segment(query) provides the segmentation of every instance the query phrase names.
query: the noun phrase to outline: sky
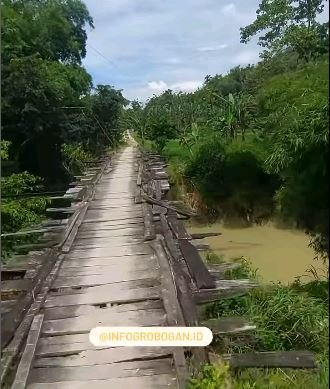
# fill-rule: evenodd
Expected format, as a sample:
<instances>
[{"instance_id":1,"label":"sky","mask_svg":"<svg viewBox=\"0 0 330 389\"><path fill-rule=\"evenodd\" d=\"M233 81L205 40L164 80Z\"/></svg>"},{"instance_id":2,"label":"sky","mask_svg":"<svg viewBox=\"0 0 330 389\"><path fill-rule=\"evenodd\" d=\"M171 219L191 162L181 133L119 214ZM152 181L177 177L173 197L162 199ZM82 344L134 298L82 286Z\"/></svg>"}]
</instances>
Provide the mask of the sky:
<instances>
[{"instance_id":1,"label":"sky","mask_svg":"<svg viewBox=\"0 0 330 389\"><path fill-rule=\"evenodd\" d=\"M225 74L231 67L257 63L260 49L255 38L246 45L240 43L240 28L250 24L255 18L259 0L84 0L94 21L95 29L88 31L87 54L83 64L92 76L94 84L108 84L118 89L123 89L124 96L130 100L137 99L144 102L154 94L158 94L167 89L178 91L192 91L201 86L206 75Z\"/></svg>"}]
</instances>

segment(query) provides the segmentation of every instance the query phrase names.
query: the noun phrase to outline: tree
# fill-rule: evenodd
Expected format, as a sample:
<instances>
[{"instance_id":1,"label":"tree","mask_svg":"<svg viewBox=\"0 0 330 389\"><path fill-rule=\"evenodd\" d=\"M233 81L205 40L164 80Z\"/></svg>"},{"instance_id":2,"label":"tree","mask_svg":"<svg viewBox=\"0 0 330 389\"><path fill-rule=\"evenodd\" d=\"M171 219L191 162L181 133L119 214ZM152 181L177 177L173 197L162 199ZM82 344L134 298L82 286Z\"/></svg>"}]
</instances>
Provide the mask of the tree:
<instances>
[{"instance_id":1,"label":"tree","mask_svg":"<svg viewBox=\"0 0 330 389\"><path fill-rule=\"evenodd\" d=\"M276 53L287 48L293 48L305 61L310 61L312 57L318 53L318 48L320 37L320 25L316 20L317 15L323 12L325 0L262 0L257 11L257 17L255 21L249 25L241 29L241 42L246 43L254 36L266 30L265 34L259 37L259 44L271 53Z\"/></svg>"},{"instance_id":2,"label":"tree","mask_svg":"<svg viewBox=\"0 0 330 389\"><path fill-rule=\"evenodd\" d=\"M2 59L3 63L8 63L11 58L26 56L37 55L41 58L56 61L61 61L65 63L80 64L82 59L86 54L87 27L93 28L93 20L90 15L85 4L80 0L3 0L2 15L3 23L6 27L2 30Z\"/></svg>"}]
</instances>

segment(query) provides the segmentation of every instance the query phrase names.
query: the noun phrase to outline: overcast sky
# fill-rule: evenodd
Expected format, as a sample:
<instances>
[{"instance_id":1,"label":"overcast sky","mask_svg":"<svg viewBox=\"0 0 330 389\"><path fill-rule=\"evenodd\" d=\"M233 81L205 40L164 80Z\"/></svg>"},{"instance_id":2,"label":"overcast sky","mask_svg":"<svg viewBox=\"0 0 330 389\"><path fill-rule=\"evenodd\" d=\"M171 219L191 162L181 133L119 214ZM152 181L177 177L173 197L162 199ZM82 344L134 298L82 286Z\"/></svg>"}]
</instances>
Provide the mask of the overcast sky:
<instances>
[{"instance_id":1,"label":"overcast sky","mask_svg":"<svg viewBox=\"0 0 330 389\"><path fill-rule=\"evenodd\" d=\"M240 43L239 28L253 22L260 0L84 0L94 20L95 29L88 33L87 55L83 63L92 76L95 84L109 84L119 89L123 89L126 98L144 100L169 88L175 90L190 91L199 87L207 74L225 73L235 65L244 65L257 62L260 49L255 40L245 45Z\"/></svg>"}]
</instances>

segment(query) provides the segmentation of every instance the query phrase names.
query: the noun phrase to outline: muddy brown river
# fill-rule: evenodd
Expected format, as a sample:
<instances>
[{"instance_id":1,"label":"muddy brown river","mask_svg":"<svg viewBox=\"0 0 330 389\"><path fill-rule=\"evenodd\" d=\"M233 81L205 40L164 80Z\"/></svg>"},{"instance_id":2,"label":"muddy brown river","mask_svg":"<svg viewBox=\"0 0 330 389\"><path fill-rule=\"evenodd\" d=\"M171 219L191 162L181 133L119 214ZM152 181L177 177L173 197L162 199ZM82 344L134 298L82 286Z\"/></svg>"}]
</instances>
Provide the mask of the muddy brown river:
<instances>
[{"instance_id":1,"label":"muddy brown river","mask_svg":"<svg viewBox=\"0 0 330 389\"><path fill-rule=\"evenodd\" d=\"M237 228L225 226L221 223L216 223L209 225L204 225L191 221L186 225L189 232L222 232L220 236L203 239L203 243L208 243L212 251L219 255L223 256L226 261L243 256L251 261L257 269L262 282L281 282L285 284L294 281L296 276L306 275L306 281L312 278L310 274L305 272L313 265L317 269L319 274L324 274L324 269L321 262L314 260L314 251L308 247L309 237L303 232L299 230L278 228L271 223L265 225L242 228Z\"/></svg>"}]
</instances>

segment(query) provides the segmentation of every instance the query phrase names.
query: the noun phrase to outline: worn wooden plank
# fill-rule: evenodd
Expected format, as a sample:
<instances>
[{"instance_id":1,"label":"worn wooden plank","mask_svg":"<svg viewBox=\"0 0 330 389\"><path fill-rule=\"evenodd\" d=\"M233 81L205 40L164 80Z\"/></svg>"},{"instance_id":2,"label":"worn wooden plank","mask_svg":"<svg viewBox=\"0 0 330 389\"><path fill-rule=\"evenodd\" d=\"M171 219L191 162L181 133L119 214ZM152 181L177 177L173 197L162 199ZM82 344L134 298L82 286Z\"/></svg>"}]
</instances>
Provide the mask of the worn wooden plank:
<instances>
[{"instance_id":1,"label":"worn wooden plank","mask_svg":"<svg viewBox=\"0 0 330 389\"><path fill-rule=\"evenodd\" d=\"M159 309L163 308L162 302L159 300L148 300L135 303L122 304L113 306L105 304L93 305L87 305L69 306L50 308L44 309L44 314L45 320L50 320L61 319L80 316L83 315L93 315L97 312L101 310L107 310L109 314L116 313L131 311L135 311L155 309ZM60 337L56 337L53 339L57 339Z\"/></svg>"},{"instance_id":2,"label":"worn wooden plank","mask_svg":"<svg viewBox=\"0 0 330 389\"><path fill-rule=\"evenodd\" d=\"M140 272L144 271L147 272L148 270L155 271L159 269L157 265L151 261L147 261L147 263L139 262L134 264L134 267L127 265L125 262L121 265L111 265L107 266L103 264L104 265L98 266L80 266L78 261L76 267L67 268L63 268L60 274L61 277L74 277L100 275L105 275L113 273L118 274L129 274L135 272L135 271Z\"/></svg>"},{"instance_id":3,"label":"worn wooden plank","mask_svg":"<svg viewBox=\"0 0 330 389\"><path fill-rule=\"evenodd\" d=\"M159 241L153 242L153 247L158 258L161 270L161 291L162 299L166 313L167 323L170 326L184 326L185 322L181 308L177 299L175 283L164 248ZM184 388L188 375L188 370L183 349L178 349L175 350L173 355L178 378L178 381L180 388Z\"/></svg>"},{"instance_id":4,"label":"worn wooden plank","mask_svg":"<svg viewBox=\"0 0 330 389\"><path fill-rule=\"evenodd\" d=\"M147 241L155 239L155 234L152 216L152 213L150 207L145 203L143 203L142 206L144 217L144 239Z\"/></svg>"},{"instance_id":5,"label":"worn wooden plank","mask_svg":"<svg viewBox=\"0 0 330 389\"><path fill-rule=\"evenodd\" d=\"M220 280L216 282L216 287L212 289L206 289L198 290L193 292L195 302L198 304L203 304L216 301L223 299L232 298L241 296L245 294L250 290L258 286L258 284L252 281L248 280Z\"/></svg>"},{"instance_id":6,"label":"worn wooden plank","mask_svg":"<svg viewBox=\"0 0 330 389\"><path fill-rule=\"evenodd\" d=\"M94 313L92 316L88 315L82 315L77 317L53 320L46 320L43 325L42 331L43 335L52 336L81 333L89 333L92 327L109 325L110 321L112 326L159 326L164 325L166 320L164 311L161 309L137 311L117 312L104 309Z\"/></svg>"},{"instance_id":7,"label":"worn wooden plank","mask_svg":"<svg viewBox=\"0 0 330 389\"><path fill-rule=\"evenodd\" d=\"M121 246L113 247L95 248L85 249L81 249L75 248L71 250L70 257L73 258L77 258L104 257L120 257L132 255L153 254L152 250L149 245L145 244L133 245L134 244L130 245Z\"/></svg>"},{"instance_id":8,"label":"worn wooden plank","mask_svg":"<svg viewBox=\"0 0 330 389\"><path fill-rule=\"evenodd\" d=\"M91 366L69 367L48 367L47 369L41 368L36 368L31 371L29 378L30 382L46 383L62 381L89 380L93 380L97 379L102 380L117 378L133 377L140 376L145 376L170 373L173 371L172 361L169 357L165 359L150 360L126 362L115 364L108 364Z\"/></svg>"},{"instance_id":9,"label":"worn wooden plank","mask_svg":"<svg viewBox=\"0 0 330 389\"><path fill-rule=\"evenodd\" d=\"M95 238L93 239L104 238L108 238L110 239L116 237L124 237L128 236L133 237L139 237L143 235L143 230L142 225L137 225L139 226L128 227L119 229L107 230L82 231L77 234L77 238L80 242L81 240Z\"/></svg>"},{"instance_id":10,"label":"worn wooden plank","mask_svg":"<svg viewBox=\"0 0 330 389\"><path fill-rule=\"evenodd\" d=\"M174 216L172 213L172 215L168 215L167 220L168 220L168 224L173 232L177 239L191 239L191 235L187 232L184 225L182 221L177 219L175 214Z\"/></svg>"},{"instance_id":11,"label":"worn wooden plank","mask_svg":"<svg viewBox=\"0 0 330 389\"><path fill-rule=\"evenodd\" d=\"M317 367L315 354L309 351L278 351L276 352L252 352L237 354L227 354L221 356L223 360L228 361L232 368L306 368L304 369Z\"/></svg>"},{"instance_id":12,"label":"worn wooden plank","mask_svg":"<svg viewBox=\"0 0 330 389\"><path fill-rule=\"evenodd\" d=\"M192 239L203 239L209 237L213 237L222 235L222 233L220 232L209 232L205 233L196 233L190 234Z\"/></svg>"},{"instance_id":13,"label":"worn wooden plank","mask_svg":"<svg viewBox=\"0 0 330 389\"><path fill-rule=\"evenodd\" d=\"M176 208L168 204L163 201L158 200L149 196L145 193L143 191L142 196L142 198L148 203L154 205L154 204L168 209L168 210L172 210L179 214L190 217L191 216L195 216L195 214L191 212L184 211Z\"/></svg>"},{"instance_id":14,"label":"worn wooden plank","mask_svg":"<svg viewBox=\"0 0 330 389\"><path fill-rule=\"evenodd\" d=\"M93 238L78 240L75 242L74 247L76 249L99 248L103 248L110 247L112 248L125 246L136 245L143 242L143 238L136 236L117 236L110 238L104 237L96 238L98 239Z\"/></svg>"},{"instance_id":15,"label":"worn wooden plank","mask_svg":"<svg viewBox=\"0 0 330 389\"><path fill-rule=\"evenodd\" d=\"M208 319L210 320L202 321L200 324L210 329L214 335L218 335L233 334L249 331L256 329L256 326L249 321L243 318L239 317L221 317L223 318Z\"/></svg>"},{"instance_id":16,"label":"worn wooden plank","mask_svg":"<svg viewBox=\"0 0 330 389\"><path fill-rule=\"evenodd\" d=\"M109 285L92 288L97 290L88 291L85 293L49 297L45 303L45 308L60 306L84 305L89 304L95 304L110 303L114 304L136 302L151 299L159 299L159 291L158 287L152 287L132 289L127 289L126 286L113 285ZM104 289L107 293L105 295Z\"/></svg>"},{"instance_id":17,"label":"worn wooden plank","mask_svg":"<svg viewBox=\"0 0 330 389\"><path fill-rule=\"evenodd\" d=\"M217 278L222 278L225 274L226 272L234 270L239 268L240 266L241 268L241 263L237 262L232 262L234 263L225 263L217 265L218 264L207 264L208 269L211 275Z\"/></svg>"},{"instance_id":18,"label":"worn wooden plank","mask_svg":"<svg viewBox=\"0 0 330 389\"><path fill-rule=\"evenodd\" d=\"M38 339L39 339L41 328L43 321L43 314L39 315L36 315L33 320L31 326L28 336L24 351L19 363L16 374L13 384L11 388L14 389L25 389L26 387L27 379L31 368Z\"/></svg>"},{"instance_id":19,"label":"worn wooden plank","mask_svg":"<svg viewBox=\"0 0 330 389\"><path fill-rule=\"evenodd\" d=\"M86 350L76 355L72 355L65 357L58 357L36 358L34 365L36 367L47 367L56 366L60 367L69 366L90 366L111 363L127 362L130 361L148 359L158 359L172 356L172 349L169 347L118 347L114 348L111 348L99 350Z\"/></svg>"},{"instance_id":20,"label":"worn wooden plank","mask_svg":"<svg viewBox=\"0 0 330 389\"><path fill-rule=\"evenodd\" d=\"M90 389L91 387L95 389L122 389L124 384L125 389L166 389L170 389L177 388L176 378L169 374L161 374L159 375L132 377L128 377L123 380L122 378L117 378L100 380L74 381L68 381L53 383L34 383L28 386L28 389L59 389L57 388L66 389Z\"/></svg>"},{"instance_id":21,"label":"worn wooden plank","mask_svg":"<svg viewBox=\"0 0 330 389\"><path fill-rule=\"evenodd\" d=\"M134 270L134 269L123 271L118 267L115 272L110 273L106 274L102 274L96 275L88 274L84 276L64 276L60 275L54 283L53 288L68 288L80 286L95 286L102 285L113 284L121 282L138 280L151 279L156 279L158 276L158 272L152 269L146 270Z\"/></svg>"},{"instance_id":22,"label":"worn wooden plank","mask_svg":"<svg viewBox=\"0 0 330 389\"><path fill-rule=\"evenodd\" d=\"M189 241L184 239L180 239L179 242L180 249L184 257L191 275L195 281L198 288L201 289L210 289L215 287L215 282L208 270L206 266L200 257L196 249Z\"/></svg>"},{"instance_id":23,"label":"worn wooden plank","mask_svg":"<svg viewBox=\"0 0 330 389\"><path fill-rule=\"evenodd\" d=\"M87 267L122 267L123 269L126 267L133 267L133 266L137 269L143 268L149 266L153 268L157 268L156 261L156 257L152 254L131 254L133 255L113 256L108 255L101 257L92 257L82 258L68 257L66 261L62 264L62 272L64 269L79 270L77 269L71 269L74 268L80 267L82 272ZM103 271L106 272L106 269Z\"/></svg>"}]
</instances>

